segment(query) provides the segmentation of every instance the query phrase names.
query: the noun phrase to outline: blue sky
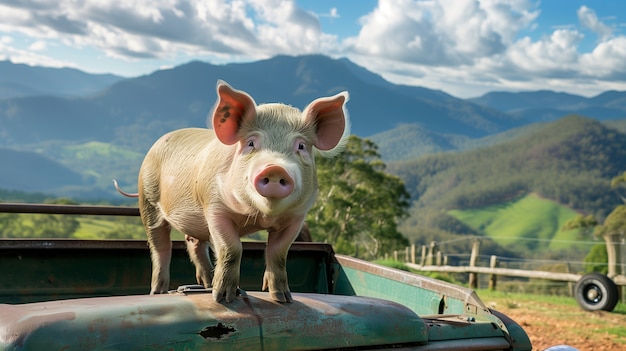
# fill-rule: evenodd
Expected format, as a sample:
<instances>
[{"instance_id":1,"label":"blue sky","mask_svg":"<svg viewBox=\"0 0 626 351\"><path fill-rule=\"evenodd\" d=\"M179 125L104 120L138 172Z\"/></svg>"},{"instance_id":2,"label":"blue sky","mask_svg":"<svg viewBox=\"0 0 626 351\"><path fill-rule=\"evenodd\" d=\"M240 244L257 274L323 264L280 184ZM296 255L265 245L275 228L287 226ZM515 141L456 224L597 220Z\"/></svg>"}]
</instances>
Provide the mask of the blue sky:
<instances>
[{"instance_id":1,"label":"blue sky","mask_svg":"<svg viewBox=\"0 0 626 351\"><path fill-rule=\"evenodd\" d=\"M256 61L278 55L324 54L336 58L345 57L395 83L415 85L442 90L462 98L479 96L489 91L528 91L546 89L590 96L609 90L626 90L626 1L528 0L379 0L338 1L322 0L153 0L0 0L0 60L43 66L76 68L93 73L111 73L127 76L139 76L194 60L201 60L216 64Z\"/></svg>"}]
</instances>

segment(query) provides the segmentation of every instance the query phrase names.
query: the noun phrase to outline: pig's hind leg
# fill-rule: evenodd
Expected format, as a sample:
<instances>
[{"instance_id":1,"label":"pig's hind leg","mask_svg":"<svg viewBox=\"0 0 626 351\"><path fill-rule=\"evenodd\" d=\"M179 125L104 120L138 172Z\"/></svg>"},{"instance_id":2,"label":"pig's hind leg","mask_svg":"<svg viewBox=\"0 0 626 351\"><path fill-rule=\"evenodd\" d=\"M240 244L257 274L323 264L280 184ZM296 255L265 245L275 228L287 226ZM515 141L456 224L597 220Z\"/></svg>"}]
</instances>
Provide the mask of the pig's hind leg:
<instances>
[{"instance_id":1,"label":"pig's hind leg","mask_svg":"<svg viewBox=\"0 0 626 351\"><path fill-rule=\"evenodd\" d=\"M168 292L170 279L170 266L172 251L172 245L170 235L171 229L170 224L163 220L157 227L150 227L146 226L148 241L151 253L152 267L152 271L151 294L160 294Z\"/></svg>"},{"instance_id":2,"label":"pig's hind leg","mask_svg":"<svg viewBox=\"0 0 626 351\"><path fill-rule=\"evenodd\" d=\"M140 194L140 209L142 221L144 225L151 254L152 268L151 294L160 294L168 292L170 279L170 266L172 251L172 245L170 236L171 228L170 224L163 218L157 207L153 205L150 201Z\"/></svg>"},{"instance_id":3,"label":"pig's hind leg","mask_svg":"<svg viewBox=\"0 0 626 351\"><path fill-rule=\"evenodd\" d=\"M197 283L202 285L207 288L211 287L213 276L213 266L211 262L209 251L210 249L208 241L203 241L189 235L185 235L185 239L189 256L196 268L196 277Z\"/></svg>"}]
</instances>

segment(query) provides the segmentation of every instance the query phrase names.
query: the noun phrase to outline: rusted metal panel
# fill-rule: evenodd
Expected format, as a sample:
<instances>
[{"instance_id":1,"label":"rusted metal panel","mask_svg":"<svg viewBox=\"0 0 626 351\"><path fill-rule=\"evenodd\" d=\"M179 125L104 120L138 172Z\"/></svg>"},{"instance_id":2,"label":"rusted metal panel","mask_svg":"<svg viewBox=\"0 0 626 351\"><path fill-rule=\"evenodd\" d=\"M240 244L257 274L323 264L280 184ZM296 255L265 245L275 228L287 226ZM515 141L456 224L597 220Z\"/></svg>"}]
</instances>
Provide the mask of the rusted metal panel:
<instances>
[{"instance_id":1,"label":"rusted metal panel","mask_svg":"<svg viewBox=\"0 0 626 351\"><path fill-rule=\"evenodd\" d=\"M0 303L20 303L84 297L131 295L139 295L149 292L151 269L150 256L146 241L116 240L112 241L78 240L2 239L0 243L0 281ZM333 254L332 247L325 244L297 243L292 246L288 258L288 271L291 289L297 292L309 292L328 293L330 289L330 264ZM243 242L244 254L242 259L240 287L249 290L261 290L263 272L265 268L264 255L265 243L257 242ZM171 266L171 290L178 286L195 282L195 270L188 257L184 242L175 241Z\"/></svg>"},{"instance_id":2,"label":"rusted metal panel","mask_svg":"<svg viewBox=\"0 0 626 351\"><path fill-rule=\"evenodd\" d=\"M527 335L517 323L503 315L487 308L477 295L474 290L416 274L398 270L342 255L335 255L337 262L335 273L334 293L382 298L399 303L410 308L423 318L431 321L429 331L429 346L435 341L450 343L454 340L464 340L465 347L458 350L473 350L475 345L467 342L467 338L493 338L507 341L511 350L531 350L532 346Z\"/></svg>"},{"instance_id":3,"label":"rusted metal panel","mask_svg":"<svg viewBox=\"0 0 626 351\"><path fill-rule=\"evenodd\" d=\"M134 296L54 301L21 305L0 305L0 350L176 350L311 350L392 345L414 346L427 343L427 325L408 308L392 302L368 298L315 294L294 294L294 303L281 304L272 300L267 293L254 293L238 297L231 303L223 305L214 302L209 294Z\"/></svg>"},{"instance_id":4,"label":"rusted metal panel","mask_svg":"<svg viewBox=\"0 0 626 351\"><path fill-rule=\"evenodd\" d=\"M350 286L353 294L389 299L405 305L421 315L477 313L477 311L487 312L488 310L473 290L457 285L415 274L383 266L346 256L335 255L339 265L338 270L337 285L341 286L341 280L346 279Z\"/></svg>"}]
</instances>

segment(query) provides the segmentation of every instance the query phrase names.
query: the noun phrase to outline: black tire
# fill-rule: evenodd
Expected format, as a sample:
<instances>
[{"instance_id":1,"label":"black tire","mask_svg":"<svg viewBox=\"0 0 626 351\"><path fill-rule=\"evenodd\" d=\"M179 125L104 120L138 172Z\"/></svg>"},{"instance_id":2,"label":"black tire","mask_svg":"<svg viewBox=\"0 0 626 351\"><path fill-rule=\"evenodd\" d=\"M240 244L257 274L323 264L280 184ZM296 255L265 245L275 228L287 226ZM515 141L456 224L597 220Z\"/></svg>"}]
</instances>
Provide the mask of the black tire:
<instances>
[{"instance_id":1,"label":"black tire","mask_svg":"<svg viewBox=\"0 0 626 351\"><path fill-rule=\"evenodd\" d=\"M617 286L610 278L603 274L597 273L592 273L582 276L575 285L574 290L575 299L582 308L589 311L596 311L601 310L611 312L615 307L619 298L619 291Z\"/></svg>"}]
</instances>

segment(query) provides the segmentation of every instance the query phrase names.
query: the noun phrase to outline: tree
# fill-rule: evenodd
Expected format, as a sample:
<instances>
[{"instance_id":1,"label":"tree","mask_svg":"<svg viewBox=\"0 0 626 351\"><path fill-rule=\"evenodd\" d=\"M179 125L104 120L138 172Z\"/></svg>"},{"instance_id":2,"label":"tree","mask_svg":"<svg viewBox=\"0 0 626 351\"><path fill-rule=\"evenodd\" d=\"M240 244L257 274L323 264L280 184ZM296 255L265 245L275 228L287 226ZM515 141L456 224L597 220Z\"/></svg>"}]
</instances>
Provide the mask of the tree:
<instances>
[{"instance_id":1,"label":"tree","mask_svg":"<svg viewBox=\"0 0 626 351\"><path fill-rule=\"evenodd\" d=\"M376 144L367 139L351 136L343 153L333 159L317 158L319 193L317 201L307 216L307 222L314 240L330 242L338 253L350 254L365 258L375 258L384 252L405 246L409 243L397 229L397 220L407 216L410 196L399 178L384 172L386 166L378 153Z\"/></svg>"},{"instance_id":2,"label":"tree","mask_svg":"<svg viewBox=\"0 0 626 351\"><path fill-rule=\"evenodd\" d=\"M589 215L585 216L580 214L565 223L561 230L565 231L570 230L576 229L580 229L582 234L586 236L588 234L592 233L594 228L599 224L597 220L593 215Z\"/></svg>"},{"instance_id":3,"label":"tree","mask_svg":"<svg viewBox=\"0 0 626 351\"><path fill-rule=\"evenodd\" d=\"M621 256L621 251L619 245L625 236L626 230L626 205L619 205L609 214L605 220L603 225L597 226L594 232L595 235L601 237L605 240L607 253L608 266L607 275L611 277L621 273L618 270L622 263Z\"/></svg>"},{"instance_id":4,"label":"tree","mask_svg":"<svg viewBox=\"0 0 626 351\"><path fill-rule=\"evenodd\" d=\"M571 229L580 228L585 232L595 227L593 234L597 237L602 237L605 242L605 255L600 255L599 248L595 246L585 258L585 262L602 263L603 259L609 265L605 272L611 277L621 273L618 270L622 262L621 251L618 245L622 242L626 235L626 205L618 205L606 218L603 224L599 225L599 222L591 215L585 216L579 215L565 224L564 229ZM616 188L620 186L626 184L626 171L620 175L615 177L611 181L611 187ZM622 200L626 203L626 198L615 189Z\"/></svg>"}]
</instances>

